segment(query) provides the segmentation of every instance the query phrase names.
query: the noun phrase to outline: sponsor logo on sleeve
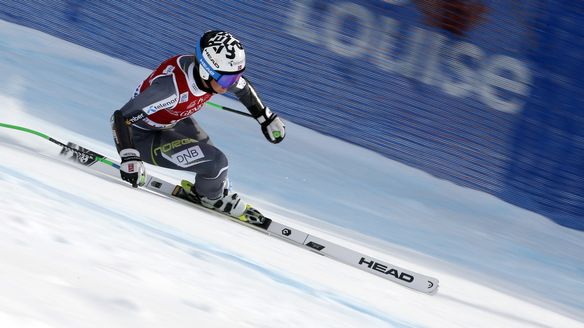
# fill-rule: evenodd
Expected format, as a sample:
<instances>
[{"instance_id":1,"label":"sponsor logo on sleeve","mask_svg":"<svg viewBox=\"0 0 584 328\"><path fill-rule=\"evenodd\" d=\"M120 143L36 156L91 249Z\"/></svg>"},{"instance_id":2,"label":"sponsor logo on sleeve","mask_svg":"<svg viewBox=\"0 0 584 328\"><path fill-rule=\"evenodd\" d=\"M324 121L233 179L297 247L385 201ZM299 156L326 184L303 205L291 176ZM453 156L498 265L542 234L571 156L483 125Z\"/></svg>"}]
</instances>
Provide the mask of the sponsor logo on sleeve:
<instances>
[{"instance_id":1,"label":"sponsor logo on sleeve","mask_svg":"<svg viewBox=\"0 0 584 328\"><path fill-rule=\"evenodd\" d=\"M159 102L155 103L143 108L143 112L144 112L148 115L149 115L153 114L162 109L173 108L176 104L179 98L175 95L172 96L167 98Z\"/></svg>"},{"instance_id":2,"label":"sponsor logo on sleeve","mask_svg":"<svg viewBox=\"0 0 584 328\"><path fill-rule=\"evenodd\" d=\"M129 118L126 120L126 124L129 125L133 124L141 120L146 116L142 112L134 116Z\"/></svg>"}]
</instances>

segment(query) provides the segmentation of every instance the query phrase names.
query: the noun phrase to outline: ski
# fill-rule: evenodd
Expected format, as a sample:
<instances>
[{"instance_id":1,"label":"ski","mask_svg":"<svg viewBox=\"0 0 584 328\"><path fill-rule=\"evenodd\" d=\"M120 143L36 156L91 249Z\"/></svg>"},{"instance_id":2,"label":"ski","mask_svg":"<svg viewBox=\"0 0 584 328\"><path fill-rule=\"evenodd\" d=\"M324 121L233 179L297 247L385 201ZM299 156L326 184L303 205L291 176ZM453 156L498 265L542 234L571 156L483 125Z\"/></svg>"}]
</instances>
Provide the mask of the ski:
<instances>
[{"instance_id":1,"label":"ski","mask_svg":"<svg viewBox=\"0 0 584 328\"><path fill-rule=\"evenodd\" d=\"M398 284L423 293L434 294L438 291L438 279L409 270L400 267L315 236L265 217L263 224L257 225L242 221L225 214L207 208L188 199L183 187L154 176L148 175L143 188L175 200L181 201L216 214L220 216L282 240L369 273ZM86 148L80 147L72 143L62 146L60 154L67 157L77 163L98 172L114 177L119 179L119 165L116 161L109 159Z\"/></svg>"},{"instance_id":2,"label":"ski","mask_svg":"<svg viewBox=\"0 0 584 328\"><path fill-rule=\"evenodd\" d=\"M247 226L256 230L332 259L398 284L426 294L435 294L438 289L438 279L411 271L315 236L265 217L261 225L256 225L207 208L185 197L186 193L181 185L177 185L152 175L148 175L145 184L142 188L177 201L181 201ZM0 127L24 132L36 135L55 144L60 147L60 155L68 158L80 165L102 174L118 179L120 166L118 162L110 159L93 151L70 142L66 144L43 133L23 127L0 122ZM262 215L257 209L250 208L251 215Z\"/></svg>"}]
</instances>

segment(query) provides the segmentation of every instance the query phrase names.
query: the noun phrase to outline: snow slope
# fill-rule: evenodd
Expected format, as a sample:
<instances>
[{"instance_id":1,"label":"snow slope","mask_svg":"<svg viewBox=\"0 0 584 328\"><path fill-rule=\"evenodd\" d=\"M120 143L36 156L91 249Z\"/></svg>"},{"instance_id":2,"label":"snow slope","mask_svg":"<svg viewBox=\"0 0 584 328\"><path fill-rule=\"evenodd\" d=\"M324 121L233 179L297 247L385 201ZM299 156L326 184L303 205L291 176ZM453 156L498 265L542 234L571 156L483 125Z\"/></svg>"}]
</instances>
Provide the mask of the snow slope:
<instances>
[{"instance_id":1,"label":"snow slope","mask_svg":"<svg viewBox=\"0 0 584 328\"><path fill-rule=\"evenodd\" d=\"M396 264L440 279L441 287L436 296L420 294L192 208L55 160L59 148L38 137L0 128L0 253L0 327L230 327L579 327L583 325L584 234L555 225L543 217L512 206L490 196L439 180L363 149L318 134L288 122L288 138L277 147L265 141L255 122L210 108L196 116L230 159L230 174L235 188L281 221ZM123 104L148 71L26 28L0 21L0 122L35 128L56 138L88 145L102 154L116 158L109 131L109 114ZM185 175L149 167L153 171L177 180ZM221 96L212 101L235 107L235 102Z\"/></svg>"}]
</instances>

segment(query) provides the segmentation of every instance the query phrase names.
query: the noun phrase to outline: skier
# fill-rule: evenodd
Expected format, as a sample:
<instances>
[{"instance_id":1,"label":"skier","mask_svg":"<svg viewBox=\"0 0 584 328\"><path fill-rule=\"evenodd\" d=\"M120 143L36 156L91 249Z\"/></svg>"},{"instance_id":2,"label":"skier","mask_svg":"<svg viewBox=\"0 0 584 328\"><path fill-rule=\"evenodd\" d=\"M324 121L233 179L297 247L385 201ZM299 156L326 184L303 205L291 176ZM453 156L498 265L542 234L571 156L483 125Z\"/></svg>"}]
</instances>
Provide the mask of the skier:
<instances>
[{"instance_id":1,"label":"skier","mask_svg":"<svg viewBox=\"0 0 584 328\"><path fill-rule=\"evenodd\" d=\"M239 41L226 31L207 31L198 41L194 55L178 55L163 62L137 88L132 98L120 109L114 112L111 119L114 140L121 159L120 172L122 179L131 183L134 188L145 184L145 170L143 162L171 169L186 170L196 173L194 186L188 191L190 197L205 206L251 223L260 224L254 216L244 215L248 205L235 193L230 190L227 178L228 162L223 152L212 143L208 135L191 115L195 113L215 94L223 94L228 90L234 93L260 125L263 133L271 143L280 143L285 135L285 126L282 120L261 101L255 89L247 78L242 76L246 66L244 49Z\"/></svg>"}]
</instances>

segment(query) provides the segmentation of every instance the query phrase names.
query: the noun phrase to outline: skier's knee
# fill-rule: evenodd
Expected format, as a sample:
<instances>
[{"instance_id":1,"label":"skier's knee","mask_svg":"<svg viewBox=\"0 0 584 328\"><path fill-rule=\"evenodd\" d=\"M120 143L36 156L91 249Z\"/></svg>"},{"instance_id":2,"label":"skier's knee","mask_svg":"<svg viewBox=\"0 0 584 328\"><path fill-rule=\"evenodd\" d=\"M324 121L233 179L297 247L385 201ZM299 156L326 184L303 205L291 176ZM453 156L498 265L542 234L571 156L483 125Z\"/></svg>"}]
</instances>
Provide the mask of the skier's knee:
<instances>
[{"instance_id":1,"label":"skier's knee","mask_svg":"<svg viewBox=\"0 0 584 328\"><path fill-rule=\"evenodd\" d=\"M215 197L221 194L224 188L223 184L227 177L228 161L225 155L221 152L217 151L209 162L206 163L205 169L200 171L197 173L195 187L197 192L208 197Z\"/></svg>"}]
</instances>

